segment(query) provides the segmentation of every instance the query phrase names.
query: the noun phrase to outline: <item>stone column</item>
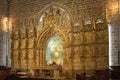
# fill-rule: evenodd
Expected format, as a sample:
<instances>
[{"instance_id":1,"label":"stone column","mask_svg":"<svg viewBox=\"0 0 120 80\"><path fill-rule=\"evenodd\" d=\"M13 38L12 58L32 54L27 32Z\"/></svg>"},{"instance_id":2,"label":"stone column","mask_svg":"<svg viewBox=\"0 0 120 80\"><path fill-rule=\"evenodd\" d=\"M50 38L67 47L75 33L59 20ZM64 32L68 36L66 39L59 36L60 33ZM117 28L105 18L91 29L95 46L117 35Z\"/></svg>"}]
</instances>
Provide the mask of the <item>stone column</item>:
<instances>
[{"instance_id":1,"label":"stone column","mask_svg":"<svg viewBox=\"0 0 120 80\"><path fill-rule=\"evenodd\" d=\"M7 59L6 54L7 50L6 49L6 33L4 31L0 30L0 66L6 66L6 57Z\"/></svg>"}]
</instances>

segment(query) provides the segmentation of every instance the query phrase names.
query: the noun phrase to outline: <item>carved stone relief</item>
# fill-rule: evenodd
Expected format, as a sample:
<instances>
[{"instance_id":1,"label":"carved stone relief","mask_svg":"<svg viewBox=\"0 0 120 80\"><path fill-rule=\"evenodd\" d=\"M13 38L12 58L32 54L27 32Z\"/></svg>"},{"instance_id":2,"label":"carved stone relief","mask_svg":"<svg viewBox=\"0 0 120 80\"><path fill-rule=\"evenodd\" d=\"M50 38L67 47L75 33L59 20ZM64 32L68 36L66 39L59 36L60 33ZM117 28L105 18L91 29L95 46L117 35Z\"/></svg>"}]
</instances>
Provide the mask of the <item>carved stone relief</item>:
<instances>
[{"instance_id":1,"label":"carved stone relief","mask_svg":"<svg viewBox=\"0 0 120 80\"><path fill-rule=\"evenodd\" d=\"M94 70L95 68L95 60L91 58L86 58L84 64L85 62L85 70Z\"/></svg>"},{"instance_id":2,"label":"carved stone relief","mask_svg":"<svg viewBox=\"0 0 120 80\"><path fill-rule=\"evenodd\" d=\"M28 30L28 38L35 37L34 32L34 27L29 27Z\"/></svg>"},{"instance_id":3,"label":"carved stone relief","mask_svg":"<svg viewBox=\"0 0 120 80\"><path fill-rule=\"evenodd\" d=\"M64 73L66 69L66 72L71 70L72 71L78 70L85 71L89 70L100 69L101 68L106 69L108 64L107 57L108 59L108 43L104 43L107 42L108 42L108 30L105 30L104 32L104 28L101 28L101 25L94 25L92 21L90 19L90 25L89 22L86 24L78 26L79 27L71 25L72 18L70 18L66 12L62 9L58 7L54 6L49 6L49 8L45 9L40 15L40 13L29 18L28 20L29 26L23 26L25 27L24 29L22 28L18 30L13 31L13 39L15 39L15 41L13 41L13 45L16 46L15 49L20 50L21 54L21 59L24 59L21 61L20 62L19 58L13 58L13 61L16 61L17 64L14 64L15 68L24 68L26 69L36 67L36 68L45 67L46 65L45 57L46 43L48 39L52 36L56 35L60 36L63 42L64 50L63 64L62 67ZM24 57L23 56L24 53L26 56L26 58ZM73 22L77 21L76 20L73 19ZM97 32L97 27L99 27L99 29ZM74 30L74 27L78 27L76 28ZM13 51L12 51L13 53L15 52ZM103 63L104 65L104 66L102 65ZM73 18L75 17L74 15ZM40 22L39 20L40 17ZM18 40L19 38L19 42Z\"/></svg>"},{"instance_id":4,"label":"carved stone relief","mask_svg":"<svg viewBox=\"0 0 120 80\"><path fill-rule=\"evenodd\" d=\"M19 69L19 59L18 61L19 57L19 53L18 50L14 50L13 53L13 57L14 55L13 59L14 59L12 63L13 67Z\"/></svg>"},{"instance_id":5,"label":"carved stone relief","mask_svg":"<svg viewBox=\"0 0 120 80\"><path fill-rule=\"evenodd\" d=\"M34 38L29 38L28 41L28 48L34 48L34 43L35 45Z\"/></svg>"},{"instance_id":6,"label":"carved stone relief","mask_svg":"<svg viewBox=\"0 0 120 80\"><path fill-rule=\"evenodd\" d=\"M27 39L21 39L20 42L20 48L22 49L26 48L27 43L26 40Z\"/></svg>"},{"instance_id":7,"label":"carved stone relief","mask_svg":"<svg viewBox=\"0 0 120 80\"><path fill-rule=\"evenodd\" d=\"M26 50L25 49L21 49L19 52L19 57L21 58L18 59L20 68L24 69L28 67L27 66L26 59L27 59Z\"/></svg>"},{"instance_id":8,"label":"carved stone relief","mask_svg":"<svg viewBox=\"0 0 120 80\"><path fill-rule=\"evenodd\" d=\"M94 37L93 32L86 32L85 35L85 41L84 41L86 44L93 43L94 39Z\"/></svg>"},{"instance_id":9,"label":"carved stone relief","mask_svg":"<svg viewBox=\"0 0 120 80\"><path fill-rule=\"evenodd\" d=\"M13 35L14 39L19 39L19 31L17 30L15 31L14 31Z\"/></svg>"},{"instance_id":10,"label":"carved stone relief","mask_svg":"<svg viewBox=\"0 0 120 80\"><path fill-rule=\"evenodd\" d=\"M87 47L83 47L85 48L84 51L84 57L93 57L94 56L93 49L94 51L93 46L85 46Z\"/></svg>"},{"instance_id":11,"label":"carved stone relief","mask_svg":"<svg viewBox=\"0 0 120 80\"><path fill-rule=\"evenodd\" d=\"M13 49L18 49L19 47L19 40L14 40L14 45Z\"/></svg>"},{"instance_id":12,"label":"carved stone relief","mask_svg":"<svg viewBox=\"0 0 120 80\"><path fill-rule=\"evenodd\" d=\"M26 28L21 28L20 31L20 38L22 39L26 38Z\"/></svg>"}]
</instances>

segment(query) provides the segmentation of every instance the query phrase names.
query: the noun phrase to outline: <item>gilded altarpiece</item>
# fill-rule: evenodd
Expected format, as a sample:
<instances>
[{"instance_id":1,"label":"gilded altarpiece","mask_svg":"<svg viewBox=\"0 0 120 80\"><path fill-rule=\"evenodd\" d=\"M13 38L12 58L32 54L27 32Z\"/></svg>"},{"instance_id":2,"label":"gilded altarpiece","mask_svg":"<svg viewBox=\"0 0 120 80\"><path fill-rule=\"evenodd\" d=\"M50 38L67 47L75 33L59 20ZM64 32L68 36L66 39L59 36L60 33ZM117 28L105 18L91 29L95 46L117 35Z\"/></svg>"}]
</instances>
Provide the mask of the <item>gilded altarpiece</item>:
<instances>
[{"instance_id":1,"label":"gilded altarpiece","mask_svg":"<svg viewBox=\"0 0 120 80\"><path fill-rule=\"evenodd\" d=\"M38 69L57 69L57 67L61 67L62 69L62 74L65 76L72 76L72 73L79 73L86 72L88 73L97 69L108 69L108 28L106 24L106 19L100 19L85 21L82 20L78 22L81 22L80 25L76 25L72 24L70 16L65 11L65 10L57 6L49 6L49 8L45 9L40 16L41 17L36 17L41 19L39 21L36 25L33 26L33 25L36 20L33 22L34 21L30 21L29 26L25 26L21 28L15 29L13 30L12 37L12 50L11 54L12 62L12 66L17 69L27 69L25 70L33 69L31 70ZM61 65L47 65L46 58L46 48L48 39L53 36L57 36L56 35L60 37L63 42L63 64Z\"/></svg>"}]
</instances>

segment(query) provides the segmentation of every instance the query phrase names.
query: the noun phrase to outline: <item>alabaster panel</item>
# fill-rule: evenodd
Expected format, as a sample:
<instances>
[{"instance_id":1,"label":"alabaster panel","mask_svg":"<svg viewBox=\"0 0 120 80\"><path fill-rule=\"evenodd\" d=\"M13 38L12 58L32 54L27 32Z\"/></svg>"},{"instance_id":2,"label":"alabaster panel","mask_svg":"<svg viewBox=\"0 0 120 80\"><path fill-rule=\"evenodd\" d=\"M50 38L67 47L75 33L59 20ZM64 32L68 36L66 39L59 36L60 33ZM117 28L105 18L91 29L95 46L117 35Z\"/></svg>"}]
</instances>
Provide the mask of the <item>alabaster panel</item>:
<instances>
[{"instance_id":1,"label":"alabaster panel","mask_svg":"<svg viewBox=\"0 0 120 80\"><path fill-rule=\"evenodd\" d=\"M27 39L21 39L20 42L20 48L22 49L26 48L27 41L25 40Z\"/></svg>"},{"instance_id":2,"label":"alabaster panel","mask_svg":"<svg viewBox=\"0 0 120 80\"><path fill-rule=\"evenodd\" d=\"M28 64L26 59L22 59L21 62L21 68L23 69L27 69L27 64Z\"/></svg>"},{"instance_id":3,"label":"alabaster panel","mask_svg":"<svg viewBox=\"0 0 120 80\"><path fill-rule=\"evenodd\" d=\"M79 36L79 35L80 34L76 33L74 35L74 42L75 44L79 44L79 38L80 40Z\"/></svg>"},{"instance_id":4,"label":"alabaster panel","mask_svg":"<svg viewBox=\"0 0 120 80\"><path fill-rule=\"evenodd\" d=\"M82 33L75 33L74 36L74 43L77 44L81 44L83 40L83 36Z\"/></svg>"},{"instance_id":5,"label":"alabaster panel","mask_svg":"<svg viewBox=\"0 0 120 80\"><path fill-rule=\"evenodd\" d=\"M96 63L95 65L95 60L91 58L85 58L84 65L85 63L85 70L93 70L97 67L95 67Z\"/></svg>"},{"instance_id":6,"label":"alabaster panel","mask_svg":"<svg viewBox=\"0 0 120 80\"><path fill-rule=\"evenodd\" d=\"M39 65L39 61L40 63L39 58L37 58L36 61L36 67L40 66Z\"/></svg>"},{"instance_id":7,"label":"alabaster panel","mask_svg":"<svg viewBox=\"0 0 120 80\"><path fill-rule=\"evenodd\" d=\"M83 56L84 54L84 57L93 57L94 55L93 51L94 53L94 47L91 45L88 46L85 46L84 49L83 54L84 52Z\"/></svg>"},{"instance_id":8,"label":"alabaster panel","mask_svg":"<svg viewBox=\"0 0 120 80\"><path fill-rule=\"evenodd\" d=\"M108 44L98 44L100 45L96 45L95 48L95 56L99 57L100 56L108 56Z\"/></svg>"},{"instance_id":9,"label":"alabaster panel","mask_svg":"<svg viewBox=\"0 0 120 80\"><path fill-rule=\"evenodd\" d=\"M35 67L34 54L33 49L28 49L28 63L29 67ZM39 62L38 61L38 63L39 63Z\"/></svg>"},{"instance_id":10,"label":"alabaster panel","mask_svg":"<svg viewBox=\"0 0 120 80\"><path fill-rule=\"evenodd\" d=\"M15 39L19 39L19 32L18 31L14 31L13 34L13 38Z\"/></svg>"},{"instance_id":11,"label":"alabaster panel","mask_svg":"<svg viewBox=\"0 0 120 80\"><path fill-rule=\"evenodd\" d=\"M29 38L28 41L28 48L33 48L34 46L34 38Z\"/></svg>"},{"instance_id":12,"label":"alabaster panel","mask_svg":"<svg viewBox=\"0 0 120 80\"><path fill-rule=\"evenodd\" d=\"M83 46L80 46L78 52L79 50L79 56L81 57L85 56L83 54Z\"/></svg>"},{"instance_id":13,"label":"alabaster panel","mask_svg":"<svg viewBox=\"0 0 120 80\"><path fill-rule=\"evenodd\" d=\"M96 33L96 42L98 43L105 42L107 37L109 36L105 34L107 33L104 31L99 31L97 32Z\"/></svg>"},{"instance_id":14,"label":"alabaster panel","mask_svg":"<svg viewBox=\"0 0 120 80\"><path fill-rule=\"evenodd\" d=\"M73 56L73 62L80 62L80 59L79 54L78 56L77 54Z\"/></svg>"},{"instance_id":15,"label":"alabaster panel","mask_svg":"<svg viewBox=\"0 0 120 80\"><path fill-rule=\"evenodd\" d=\"M19 67L20 61L18 60L14 60L14 68L19 69L20 65Z\"/></svg>"},{"instance_id":16,"label":"alabaster panel","mask_svg":"<svg viewBox=\"0 0 120 80\"><path fill-rule=\"evenodd\" d=\"M83 43L83 33L80 33L79 36L80 40L79 38L80 45L81 44Z\"/></svg>"},{"instance_id":17,"label":"alabaster panel","mask_svg":"<svg viewBox=\"0 0 120 80\"><path fill-rule=\"evenodd\" d=\"M108 64L109 66L108 62L109 64L108 59L109 58L104 57L100 57L96 59L97 69L106 69L107 68L108 70Z\"/></svg>"},{"instance_id":18,"label":"alabaster panel","mask_svg":"<svg viewBox=\"0 0 120 80\"><path fill-rule=\"evenodd\" d=\"M92 32L86 32L85 35L84 41L85 40L84 42L87 43L85 44L92 43L94 42L94 36Z\"/></svg>"},{"instance_id":19,"label":"alabaster panel","mask_svg":"<svg viewBox=\"0 0 120 80\"><path fill-rule=\"evenodd\" d=\"M83 65L80 64L82 63L76 63L78 62L74 63L73 62L73 66L74 70L83 70Z\"/></svg>"},{"instance_id":20,"label":"alabaster panel","mask_svg":"<svg viewBox=\"0 0 120 80\"><path fill-rule=\"evenodd\" d=\"M20 33L20 37L21 39L26 38L26 29L25 28L21 28Z\"/></svg>"},{"instance_id":21,"label":"alabaster panel","mask_svg":"<svg viewBox=\"0 0 120 80\"><path fill-rule=\"evenodd\" d=\"M108 44L102 44L101 47L99 46L100 47L102 51L101 50L100 56L108 56L109 52L108 49L108 47L109 49Z\"/></svg>"},{"instance_id":22,"label":"alabaster panel","mask_svg":"<svg viewBox=\"0 0 120 80\"><path fill-rule=\"evenodd\" d=\"M109 54L109 45L108 44L104 44L104 53L105 51L104 56L108 56Z\"/></svg>"},{"instance_id":23,"label":"alabaster panel","mask_svg":"<svg viewBox=\"0 0 120 80\"><path fill-rule=\"evenodd\" d=\"M14 48L13 46L14 49L18 49L19 45L19 40L14 40L13 45L14 43Z\"/></svg>"},{"instance_id":24,"label":"alabaster panel","mask_svg":"<svg viewBox=\"0 0 120 80\"><path fill-rule=\"evenodd\" d=\"M34 58L34 53L33 49L28 49L28 59L30 60Z\"/></svg>"},{"instance_id":25,"label":"alabaster panel","mask_svg":"<svg viewBox=\"0 0 120 80\"><path fill-rule=\"evenodd\" d=\"M74 46L74 55L79 54L80 48L76 46L75 48Z\"/></svg>"},{"instance_id":26,"label":"alabaster panel","mask_svg":"<svg viewBox=\"0 0 120 80\"><path fill-rule=\"evenodd\" d=\"M34 27L29 27L28 30L28 38L34 37Z\"/></svg>"},{"instance_id":27,"label":"alabaster panel","mask_svg":"<svg viewBox=\"0 0 120 80\"><path fill-rule=\"evenodd\" d=\"M39 59L40 61L39 50L36 50L36 66L39 66L39 61L40 63Z\"/></svg>"},{"instance_id":28,"label":"alabaster panel","mask_svg":"<svg viewBox=\"0 0 120 80\"><path fill-rule=\"evenodd\" d=\"M12 62L15 68L19 68L19 61L20 63L19 58L19 54L18 50L14 50L13 53L13 59L15 60L11 60L15 62Z\"/></svg>"},{"instance_id":29,"label":"alabaster panel","mask_svg":"<svg viewBox=\"0 0 120 80\"><path fill-rule=\"evenodd\" d=\"M28 65L30 68L35 67L37 67L35 65L35 61L31 60L28 60Z\"/></svg>"},{"instance_id":30,"label":"alabaster panel","mask_svg":"<svg viewBox=\"0 0 120 80\"><path fill-rule=\"evenodd\" d=\"M18 50L14 50L12 54L13 54L13 56L14 60L18 60L19 56L19 54Z\"/></svg>"},{"instance_id":31,"label":"alabaster panel","mask_svg":"<svg viewBox=\"0 0 120 80\"><path fill-rule=\"evenodd\" d=\"M20 57L22 60L26 59L27 54L25 49L24 49L20 51Z\"/></svg>"},{"instance_id":32,"label":"alabaster panel","mask_svg":"<svg viewBox=\"0 0 120 80\"><path fill-rule=\"evenodd\" d=\"M40 36L40 31L38 32L36 32L37 38Z\"/></svg>"},{"instance_id":33,"label":"alabaster panel","mask_svg":"<svg viewBox=\"0 0 120 80\"><path fill-rule=\"evenodd\" d=\"M105 57L103 58L104 60L103 64L104 62L104 68L107 69L109 68L109 57Z\"/></svg>"},{"instance_id":34,"label":"alabaster panel","mask_svg":"<svg viewBox=\"0 0 120 80\"><path fill-rule=\"evenodd\" d=\"M34 32L29 32L28 34L28 38L36 37L34 35Z\"/></svg>"},{"instance_id":35,"label":"alabaster panel","mask_svg":"<svg viewBox=\"0 0 120 80\"><path fill-rule=\"evenodd\" d=\"M78 70L82 70L83 68L83 60L81 59L80 58L78 55L75 55L73 59L73 64L75 71L77 69Z\"/></svg>"},{"instance_id":36,"label":"alabaster panel","mask_svg":"<svg viewBox=\"0 0 120 80\"><path fill-rule=\"evenodd\" d=\"M20 33L20 38L22 39L26 38L26 33Z\"/></svg>"}]
</instances>

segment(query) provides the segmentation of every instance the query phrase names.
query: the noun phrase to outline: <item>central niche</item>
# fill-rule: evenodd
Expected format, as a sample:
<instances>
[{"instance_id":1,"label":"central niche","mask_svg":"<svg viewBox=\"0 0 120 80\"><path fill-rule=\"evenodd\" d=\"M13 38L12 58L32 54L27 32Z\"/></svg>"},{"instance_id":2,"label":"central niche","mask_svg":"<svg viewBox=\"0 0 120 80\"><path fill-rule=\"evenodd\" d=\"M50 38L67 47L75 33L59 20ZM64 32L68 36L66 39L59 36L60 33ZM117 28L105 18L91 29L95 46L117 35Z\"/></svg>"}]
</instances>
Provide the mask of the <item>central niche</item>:
<instances>
[{"instance_id":1,"label":"central niche","mask_svg":"<svg viewBox=\"0 0 120 80\"><path fill-rule=\"evenodd\" d=\"M46 49L46 59L47 65L52 65L54 64L58 65L62 65L63 63L63 43L62 39L58 36L53 36L49 38L47 42Z\"/></svg>"}]
</instances>

